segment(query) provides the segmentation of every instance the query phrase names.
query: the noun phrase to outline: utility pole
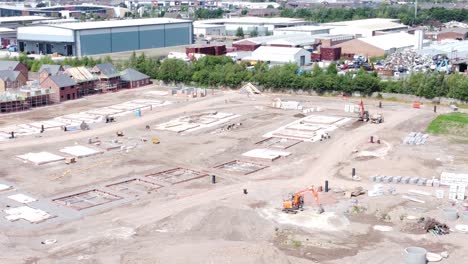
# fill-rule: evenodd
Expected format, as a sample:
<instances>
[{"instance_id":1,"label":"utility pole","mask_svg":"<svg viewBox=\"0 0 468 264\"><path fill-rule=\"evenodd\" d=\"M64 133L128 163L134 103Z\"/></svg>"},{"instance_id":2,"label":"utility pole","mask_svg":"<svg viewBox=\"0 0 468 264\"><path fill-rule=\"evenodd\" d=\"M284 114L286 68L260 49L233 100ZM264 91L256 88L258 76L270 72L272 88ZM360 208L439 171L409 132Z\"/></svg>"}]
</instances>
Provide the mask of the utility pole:
<instances>
[{"instance_id":1,"label":"utility pole","mask_svg":"<svg viewBox=\"0 0 468 264\"><path fill-rule=\"evenodd\" d=\"M415 11L414 9L415 13L415 21L417 17L417 8L418 2L419 1L415 0Z\"/></svg>"}]
</instances>

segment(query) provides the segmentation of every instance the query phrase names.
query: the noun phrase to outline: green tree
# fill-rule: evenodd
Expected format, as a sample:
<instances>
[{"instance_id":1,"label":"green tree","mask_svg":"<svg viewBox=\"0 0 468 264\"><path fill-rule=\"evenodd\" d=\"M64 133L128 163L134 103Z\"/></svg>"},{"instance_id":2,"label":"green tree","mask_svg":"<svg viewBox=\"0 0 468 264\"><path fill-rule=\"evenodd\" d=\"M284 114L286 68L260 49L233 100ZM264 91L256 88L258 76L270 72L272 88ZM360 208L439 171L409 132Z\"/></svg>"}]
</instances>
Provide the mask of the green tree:
<instances>
[{"instance_id":1,"label":"green tree","mask_svg":"<svg viewBox=\"0 0 468 264\"><path fill-rule=\"evenodd\" d=\"M337 65L336 64L332 62L333 63L330 63L326 70L326 73L329 75L336 75L338 71L337 69Z\"/></svg>"},{"instance_id":2,"label":"green tree","mask_svg":"<svg viewBox=\"0 0 468 264\"><path fill-rule=\"evenodd\" d=\"M238 27L236 31L236 36L239 37L243 38L244 36L243 28L242 27Z\"/></svg>"},{"instance_id":3,"label":"green tree","mask_svg":"<svg viewBox=\"0 0 468 264\"><path fill-rule=\"evenodd\" d=\"M159 72L158 77L162 80L166 81L181 82L185 82L190 81L191 77L190 70L188 66L184 61L175 59L167 59L162 62Z\"/></svg>"},{"instance_id":4,"label":"green tree","mask_svg":"<svg viewBox=\"0 0 468 264\"><path fill-rule=\"evenodd\" d=\"M256 26L250 33L250 35L249 33L250 37L257 37L259 33L258 34L258 30Z\"/></svg>"}]
</instances>

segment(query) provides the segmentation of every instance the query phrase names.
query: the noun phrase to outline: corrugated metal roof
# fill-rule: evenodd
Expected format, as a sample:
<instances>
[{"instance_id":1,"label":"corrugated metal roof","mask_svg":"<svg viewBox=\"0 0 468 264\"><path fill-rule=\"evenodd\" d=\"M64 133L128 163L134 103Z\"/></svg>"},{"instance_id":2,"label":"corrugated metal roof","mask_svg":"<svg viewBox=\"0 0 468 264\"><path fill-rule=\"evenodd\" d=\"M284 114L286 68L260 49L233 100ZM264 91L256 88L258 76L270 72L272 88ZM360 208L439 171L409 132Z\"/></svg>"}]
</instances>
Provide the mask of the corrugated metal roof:
<instances>
[{"instance_id":1,"label":"corrugated metal roof","mask_svg":"<svg viewBox=\"0 0 468 264\"><path fill-rule=\"evenodd\" d=\"M266 42L267 45L284 45L297 46L301 46L313 44L315 43L315 36L309 35L310 34L306 34L304 35L285 35L283 38L279 39L271 40Z\"/></svg>"},{"instance_id":2,"label":"corrugated metal roof","mask_svg":"<svg viewBox=\"0 0 468 264\"><path fill-rule=\"evenodd\" d=\"M464 57L468 57L468 40L463 40L465 41L458 41L450 43L438 44L434 44L427 48L424 48L420 51L417 53L431 55L433 56L439 54L444 54L448 56L449 58L456 57L462 58Z\"/></svg>"},{"instance_id":3,"label":"corrugated metal roof","mask_svg":"<svg viewBox=\"0 0 468 264\"><path fill-rule=\"evenodd\" d=\"M321 24L324 26L327 26L333 28L340 28L343 30L349 29L351 31L354 29L364 29L373 31L377 31L408 28L405 24L398 23L398 19L391 19L376 18L368 19L334 22Z\"/></svg>"},{"instance_id":4,"label":"corrugated metal roof","mask_svg":"<svg viewBox=\"0 0 468 264\"><path fill-rule=\"evenodd\" d=\"M50 25L51 27L55 27L76 30L92 29L107 28L123 27L132 26L157 25L163 24L182 23L188 23L192 21L188 20L176 19L162 18L149 18L145 19L132 19L120 20L98 21L89 22L71 23L67 23L54 25Z\"/></svg>"},{"instance_id":5,"label":"corrugated metal roof","mask_svg":"<svg viewBox=\"0 0 468 264\"><path fill-rule=\"evenodd\" d=\"M368 19L351 20L345 21L334 22L324 23L320 25L327 26L357 26L372 25L388 23L395 23L399 22L399 19L395 19L377 18L372 18Z\"/></svg>"},{"instance_id":6,"label":"corrugated metal roof","mask_svg":"<svg viewBox=\"0 0 468 264\"><path fill-rule=\"evenodd\" d=\"M150 77L134 69L130 68L128 68L122 72L121 79L121 80L126 81L136 81L143 80L148 78Z\"/></svg>"},{"instance_id":7,"label":"corrugated metal roof","mask_svg":"<svg viewBox=\"0 0 468 264\"><path fill-rule=\"evenodd\" d=\"M286 39L286 40L289 39L311 37L309 34L305 33L296 33L298 34L282 35L262 36L258 37L248 38L233 42L233 44L241 44L246 41L257 44L265 45L269 42Z\"/></svg>"},{"instance_id":8,"label":"corrugated metal roof","mask_svg":"<svg viewBox=\"0 0 468 264\"><path fill-rule=\"evenodd\" d=\"M304 25L300 26L288 27L282 28L278 28L274 30L276 31L309 31L324 30L333 28L333 26L326 26L308 25Z\"/></svg>"},{"instance_id":9,"label":"corrugated metal roof","mask_svg":"<svg viewBox=\"0 0 468 264\"><path fill-rule=\"evenodd\" d=\"M0 17L0 23L7 23L16 22L29 21L33 21L48 20L53 19L53 18L37 16L11 16L9 17Z\"/></svg>"},{"instance_id":10,"label":"corrugated metal roof","mask_svg":"<svg viewBox=\"0 0 468 264\"><path fill-rule=\"evenodd\" d=\"M2 33L15 32L15 30L13 29L8 28L4 27L0 27L0 33Z\"/></svg>"},{"instance_id":11,"label":"corrugated metal roof","mask_svg":"<svg viewBox=\"0 0 468 264\"><path fill-rule=\"evenodd\" d=\"M281 62L286 63L294 61L294 56L300 52L311 53L301 48L281 47L261 46L252 52L251 56L243 58L246 60L258 60L262 61Z\"/></svg>"},{"instance_id":12,"label":"corrugated metal roof","mask_svg":"<svg viewBox=\"0 0 468 264\"><path fill-rule=\"evenodd\" d=\"M236 18L227 18L217 19L199 20L199 23L208 24L270 24L274 25L275 24L289 24L306 23L306 21L302 19L293 18L279 17L268 18L260 17L238 17Z\"/></svg>"},{"instance_id":13,"label":"corrugated metal roof","mask_svg":"<svg viewBox=\"0 0 468 264\"><path fill-rule=\"evenodd\" d=\"M416 36L403 32L397 33L392 33L376 36L361 38L359 40L384 50L389 50L393 48L400 49L400 48L413 47L416 42Z\"/></svg>"}]
</instances>

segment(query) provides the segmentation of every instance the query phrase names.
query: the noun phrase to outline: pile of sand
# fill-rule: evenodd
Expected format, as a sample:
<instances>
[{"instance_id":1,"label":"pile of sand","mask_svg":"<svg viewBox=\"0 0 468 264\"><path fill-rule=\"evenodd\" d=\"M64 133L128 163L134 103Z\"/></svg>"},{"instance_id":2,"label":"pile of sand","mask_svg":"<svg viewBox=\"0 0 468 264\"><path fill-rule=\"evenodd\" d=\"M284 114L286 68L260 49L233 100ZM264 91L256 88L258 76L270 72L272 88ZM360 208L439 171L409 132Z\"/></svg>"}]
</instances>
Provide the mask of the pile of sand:
<instances>
[{"instance_id":1,"label":"pile of sand","mask_svg":"<svg viewBox=\"0 0 468 264\"><path fill-rule=\"evenodd\" d=\"M206 207L195 207L181 212L176 215L164 219L151 228L154 230L162 230L169 233L176 233L212 239L220 239L232 241L268 241L274 234L275 227L273 222L261 217L255 210L248 208L234 208L223 205L219 206L214 205Z\"/></svg>"},{"instance_id":2,"label":"pile of sand","mask_svg":"<svg viewBox=\"0 0 468 264\"><path fill-rule=\"evenodd\" d=\"M288 214L283 212L279 209L275 208L266 208L261 211L261 214L265 219L272 220L280 224L291 225L304 228L323 231L339 231L346 230L350 224L349 220L343 215L340 215L333 212L327 212L319 214L314 210L310 208L307 208L303 211L301 211L296 214Z\"/></svg>"}]
</instances>

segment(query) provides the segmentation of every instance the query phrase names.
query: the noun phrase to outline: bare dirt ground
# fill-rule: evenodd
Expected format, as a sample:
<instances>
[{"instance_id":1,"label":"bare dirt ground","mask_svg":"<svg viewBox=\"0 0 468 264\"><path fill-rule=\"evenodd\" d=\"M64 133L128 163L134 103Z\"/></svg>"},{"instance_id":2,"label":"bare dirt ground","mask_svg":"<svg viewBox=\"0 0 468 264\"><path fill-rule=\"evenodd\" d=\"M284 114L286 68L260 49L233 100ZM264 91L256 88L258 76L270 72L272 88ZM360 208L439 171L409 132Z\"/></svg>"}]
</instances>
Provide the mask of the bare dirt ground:
<instances>
[{"instance_id":1,"label":"bare dirt ground","mask_svg":"<svg viewBox=\"0 0 468 264\"><path fill-rule=\"evenodd\" d=\"M433 187L398 184L384 184L386 189L394 185L397 193L375 197L361 196L349 198L342 192L359 186L369 190L374 185L367 177L375 175L431 177L439 178L442 171L468 172L468 146L451 138L430 135L425 145L415 146L403 145L402 140L410 131L422 131L436 115L429 109L412 109L410 105L384 101L383 109L377 109L378 101L365 100L370 112L381 112L386 116L383 124L359 123L355 114L343 112L346 103L357 103L358 99L268 94L249 97L232 91L218 91L204 98L188 99L161 95L158 99L174 101L171 105L145 112L142 117L129 116L118 118L116 123L93 125L91 130L78 132L57 131L0 142L0 183L9 183L18 190L48 204L44 209L58 217L36 224L20 220L10 226L3 210L16 204L0 199L0 229L0 263L149 263L386 263L403 263L403 249L409 246L420 246L437 253L447 251L450 255L440 263L463 263L468 258L466 235L455 231L443 236L437 236L424 232L413 218L430 216L448 224L452 229L464 220L446 221L440 209L451 205L447 198L437 200L434 195L419 197L424 204L409 201L401 197L411 189L434 193ZM297 120L298 111L271 108L271 101L277 97L287 100L296 100L308 107L320 107L322 111L313 115L350 117L351 121L331 133L331 139L315 142L303 142L286 149L292 155L273 161L252 161L269 167L245 176L213 167L234 160L250 161L241 154L257 147L255 143L263 139L262 135ZM177 184L158 182L162 188L133 197L120 194L124 198L117 202L78 211L52 203L53 199L68 194L95 189L123 179L139 177L177 167L187 168L216 176L217 184L212 184L209 176ZM68 103L0 117L0 126L30 122L146 97L145 92L162 87L149 87L144 89L89 97ZM87 139L96 137L106 141L114 139L135 147L126 151L114 150L92 157L79 158L76 163L68 165L63 162L40 165L20 162L15 156L30 152L46 151L59 154L58 149L76 144L88 146ZM241 116L227 123L191 132L180 133L148 129L179 116L195 114L207 111L233 113ZM325 179L329 181L331 192L319 194L326 213L316 214L316 205L306 195L306 209L295 215L281 213L281 203L286 194L301 190L311 185L324 186ZM392 226L393 230L388 232L373 230L374 225ZM379 145L367 143L371 135L386 142ZM351 169L355 169L361 181L351 180ZM159 137L161 144L151 144L151 137ZM40 243L53 238L57 243L47 245ZM240 124L233 129L225 130L226 124ZM125 136L117 138L115 131L123 131ZM0 193L5 197L12 190ZM460 203L455 208L463 212ZM440 107L439 112L449 111Z\"/></svg>"}]
</instances>

